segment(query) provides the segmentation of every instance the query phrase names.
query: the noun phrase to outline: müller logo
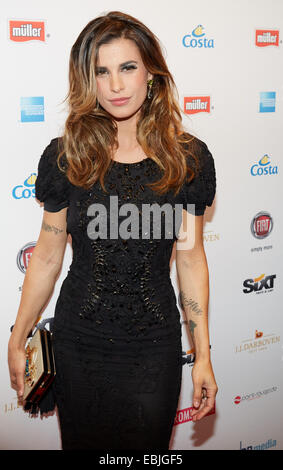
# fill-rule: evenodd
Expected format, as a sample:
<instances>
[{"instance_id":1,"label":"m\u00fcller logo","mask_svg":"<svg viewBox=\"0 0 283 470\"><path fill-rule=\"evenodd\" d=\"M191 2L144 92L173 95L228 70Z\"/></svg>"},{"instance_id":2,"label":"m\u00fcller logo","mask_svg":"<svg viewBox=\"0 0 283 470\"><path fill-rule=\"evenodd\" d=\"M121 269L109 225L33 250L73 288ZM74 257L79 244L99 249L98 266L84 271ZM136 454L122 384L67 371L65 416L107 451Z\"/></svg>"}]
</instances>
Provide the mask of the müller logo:
<instances>
[{"instance_id":1,"label":"m\u00fcller logo","mask_svg":"<svg viewBox=\"0 0 283 470\"><path fill-rule=\"evenodd\" d=\"M256 35L255 42L256 46L260 47L271 46L271 45L275 46L279 46L279 30L256 30Z\"/></svg>"},{"instance_id":2,"label":"m\u00fcller logo","mask_svg":"<svg viewBox=\"0 0 283 470\"><path fill-rule=\"evenodd\" d=\"M16 42L23 42L32 40L45 41L45 25L43 21L33 21L13 20L9 20L9 39Z\"/></svg>"},{"instance_id":3,"label":"m\u00fcller logo","mask_svg":"<svg viewBox=\"0 0 283 470\"><path fill-rule=\"evenodd\" d=\"M205 112L210 113L210 96L195 96L193 97L184 97L184 112L187 114L194 114L202 112Z\"/></svg>"}]
</instances>

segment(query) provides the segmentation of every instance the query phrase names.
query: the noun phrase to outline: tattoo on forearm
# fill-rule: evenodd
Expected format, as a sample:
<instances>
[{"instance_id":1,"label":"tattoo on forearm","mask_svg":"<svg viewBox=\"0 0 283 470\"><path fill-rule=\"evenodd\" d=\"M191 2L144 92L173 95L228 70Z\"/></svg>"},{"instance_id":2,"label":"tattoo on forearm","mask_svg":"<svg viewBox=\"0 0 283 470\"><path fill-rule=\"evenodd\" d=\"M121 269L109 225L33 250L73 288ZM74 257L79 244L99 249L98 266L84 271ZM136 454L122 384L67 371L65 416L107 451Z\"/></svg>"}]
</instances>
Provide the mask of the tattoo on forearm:
<instances>
[{"instance_id":1,"label":"tattoo on forearm","mask_svg":"<svg viewBox=\"0 0 283 470\"><path fill-rule=\"evenodd\" d=\"M53 224L52 226L48 224L44 221L42 223L42 229L48 232L54 231L53 232L57 235L59 233L63 232L63 229L60 229L56 227Z\"/></svg>"},{"instance_id":2,"label":"tattoo on forearm","mask_svg":"<svg viewBox=\"0 0 283 470\"><path fill-rule=\"evenodd\" d=\"M192 311L197 314L200 315L203 313L202 309L200 308L197 302L190 298L188 299L185 294L181 289L180 294L180 298L181 306L184 310L184 307L189 307L191 311Z\"/></svg>"},{"instance_id":3,"label":"tattoo on forearm","mask_svg":"<svg viewBox=\"0 0 283 470\"><path fill-rule=\"evenodd\" d=\"M197 325L196 324L194 321L190 320L189 323L189 328L192 335L194 338L194 330Z\"/></svg>"}]
</instances>

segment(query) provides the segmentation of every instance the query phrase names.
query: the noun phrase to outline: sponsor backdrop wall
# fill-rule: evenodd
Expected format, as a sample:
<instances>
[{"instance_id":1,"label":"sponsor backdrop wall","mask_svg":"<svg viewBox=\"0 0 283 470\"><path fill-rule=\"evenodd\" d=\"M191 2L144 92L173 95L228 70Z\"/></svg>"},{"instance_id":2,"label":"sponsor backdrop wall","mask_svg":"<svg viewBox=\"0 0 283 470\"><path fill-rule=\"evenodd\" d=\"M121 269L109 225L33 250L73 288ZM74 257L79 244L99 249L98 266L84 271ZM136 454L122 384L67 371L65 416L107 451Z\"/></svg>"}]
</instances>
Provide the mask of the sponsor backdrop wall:
<instances>
[{"instance_id":1,"label":"sponsor backdrop wall","mask_svg":"<svg viewBox=\"0 0 283 470\"><path fill-rule=\"evenodd\" d=\"M88 21L111 10L120 10L138 17L160 38L168 65L176 81L185 127L206 142L215 159L217 175L217 194L214 205L205 212L204 241L210 273L210 296L209 315L211 356L219 389L214 412L195 424L191 421L192 391L191 373L194 360L194 352L183 313L179 310L183 325L183 378L180 399L171 441L171 449L283 449L282 303L283 247L282 205L283 187L282 171L283 65L282 54L283 2L279 0L203 0L153 1L133 2L129 0L95 2L91 0L83 0L76 4L66 0L46 2L10 0L1 6L1 33L2 69L1 73L2 185L2 255L1 270L2 288L1 340L0 449L60 449L60 435L56 416L31 419L17 404L16 394L10 387L7 362L7 342L19 305L25 272L40 230L43 210L35 199L34 188L39 157L50 140L61 133L66 116L66 107L62 102L68 90L68 63L71 46ZM42 320L52 317L58 294L72 260L71 239L67 246L63 268L52 296L42 315ZM174 253L172 259L172 281L178 299Z\"/></svg>"}]
</instances>

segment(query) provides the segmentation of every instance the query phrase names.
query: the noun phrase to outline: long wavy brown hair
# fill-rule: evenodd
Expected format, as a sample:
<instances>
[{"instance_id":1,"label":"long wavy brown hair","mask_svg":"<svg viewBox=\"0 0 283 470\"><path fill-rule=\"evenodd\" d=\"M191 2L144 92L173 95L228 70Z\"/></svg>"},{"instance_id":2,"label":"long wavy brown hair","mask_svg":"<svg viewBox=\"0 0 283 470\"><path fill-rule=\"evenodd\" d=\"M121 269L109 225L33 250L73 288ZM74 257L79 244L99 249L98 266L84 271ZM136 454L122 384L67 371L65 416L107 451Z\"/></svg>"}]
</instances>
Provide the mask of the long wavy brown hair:
<instances>
[{"instance_id":1,"label":"long wavy brown hair","mask_svg":"<svg viewBox=\"0 0 283 470\"><path fill-rule=\"evenodd\" d=\"M97 101L96 69L99 47L116 39L123 38L133 40L138 48L145 67L153 76L152 99L146 98L141 108L137 128L136 137L146 156L154 160L162 171L162 177L156 183L147 184L160 194L172 189L177 193L187 176L189 182L195 174L192 168L188 167L186 157L190 153L198 165L195 154L198 139L184 130L182 123L182 112L178 103L178 93L172 76L167 67L158 38L142 23L134 17L119 11L113 11L92 20L82 30L71 49L69 64L69 90L63 102L67 101L69 108L63 134L59 140L58 164L62 171L66 171L67 178L73 185L89 189L98 179L105 192L104 177L112 163L111 150L118 147L116 121ZM60 164L64 153L67 161L67 169Z\"/></svg>"}]
</instances>

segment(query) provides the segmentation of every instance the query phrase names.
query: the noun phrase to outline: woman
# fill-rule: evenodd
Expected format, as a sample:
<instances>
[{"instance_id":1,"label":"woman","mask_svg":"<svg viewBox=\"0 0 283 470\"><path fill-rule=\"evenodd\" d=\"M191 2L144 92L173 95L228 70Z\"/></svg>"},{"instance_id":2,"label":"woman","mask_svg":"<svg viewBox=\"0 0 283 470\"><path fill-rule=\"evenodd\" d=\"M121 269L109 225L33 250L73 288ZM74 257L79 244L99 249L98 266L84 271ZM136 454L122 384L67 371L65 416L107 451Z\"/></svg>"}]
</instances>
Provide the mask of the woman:
<instances>
[{"instance_id":1,"label":"woman","mask_svg":"<svg viewBox=\"0 0 283 470\"><path fill-rule=\"evenodd\" d=\"M213 408L217 389L210 359L207 315L208 303L208 270L203 244L203 215L205 208L213 202L216 184L213 157L204 143L183 130L180 110L174 95L174 81L168 70L157 39L140 21L126 14L114 11L90 21L79 35L71 50L69 75L70 85L68 96L69 110L63 136L52 139L40 158L35 188L37 200L45 203L42 228L26 273L20 306L9 344L9 363L11 384L21 398L23 393L24 347L28 333L35 324L40 311L50 296L61 267L68 234L72 237L73 259L56 304L53 331L53 341L57 375L54 384L55 401L58 408L63 449L168 449L181 386L182 366L181 323L174 290L171 283L169 266L174 241L177 245L176 264L183 309L186 313L196 352L196 359L192 371L194 390L193 420L201 419ZM145 216L145 209L153 205L170 207L178 231L169 230L162 212L159 221ZM130 224L127 218L129 207L136 209ZM177 217L177 204L181 204L181 219ZM46 404L41 404L41 411L48 411Z\"/></svg>"}]
</instances>

